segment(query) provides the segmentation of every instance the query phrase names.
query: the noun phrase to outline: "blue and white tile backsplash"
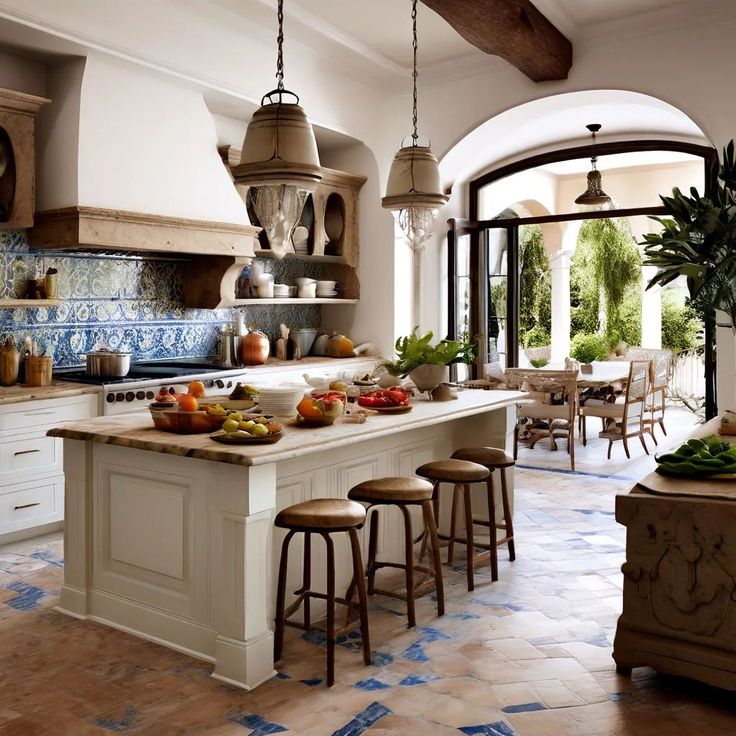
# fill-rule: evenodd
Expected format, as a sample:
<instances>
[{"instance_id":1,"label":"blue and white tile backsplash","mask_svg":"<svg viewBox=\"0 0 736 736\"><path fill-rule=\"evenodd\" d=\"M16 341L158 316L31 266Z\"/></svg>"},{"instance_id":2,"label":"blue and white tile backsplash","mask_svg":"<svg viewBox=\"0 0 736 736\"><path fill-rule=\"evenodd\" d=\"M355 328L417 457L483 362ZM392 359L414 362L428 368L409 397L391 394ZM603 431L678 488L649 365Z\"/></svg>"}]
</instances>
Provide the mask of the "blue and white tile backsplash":
<instances>
[{"instance_id":1,"label":"blue and white tile backsplash","mask_svg":"<svg viewBox=\"0 0 736 736\"><path fill-rule=\"evenodd\" d=\"M30 249L25 231L0 231L0 298L19 297L27 273L37 271L41 276L49 266L58 269L58 297L63 300L60 307L0 309L0 336L12 334L19 344L28 334L42 347L54 353L54 364L61 367L81 365L86 352L102 346L132 351L136 360L184 357L203 357L217 355L219 334L223 325L232 321L235 310L207 310L187 309L182 306L182 264L176 261L89 254L68 255ZM238 309L245 313L247 325L252 322L274 339L281 321L291 327L320 327L321 311L319 305L260 305ZM275 272L277 279L294 283L283 271L290 266L267 259L264 270ZM320 264L302 264L297 274L320 278Z\"/></svg>"}]
</instances>

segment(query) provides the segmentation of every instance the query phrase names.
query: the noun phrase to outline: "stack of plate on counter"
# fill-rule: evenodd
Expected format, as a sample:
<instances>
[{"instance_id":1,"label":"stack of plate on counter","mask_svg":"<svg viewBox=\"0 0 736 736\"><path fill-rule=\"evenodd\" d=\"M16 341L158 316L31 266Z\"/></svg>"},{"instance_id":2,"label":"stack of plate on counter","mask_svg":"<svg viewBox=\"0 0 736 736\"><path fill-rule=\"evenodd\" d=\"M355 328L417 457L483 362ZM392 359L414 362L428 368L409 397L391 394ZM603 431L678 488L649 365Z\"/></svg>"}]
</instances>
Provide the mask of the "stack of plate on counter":
<instances>
[{"instance_id":1,"label":"stack of plate on counter","mask_svg":"<svg viewBox=\"0 0 736 736\"><path fill-rule=\"evenodd\" d=\"M263 414L281 417L288 417L293 416L296 412L296 407L303 397L306 390L304 386L284 384L280 386L267 386L257 387L259 392L257 398L258 404L260 409Z\"/></svg>"}]
</instances>

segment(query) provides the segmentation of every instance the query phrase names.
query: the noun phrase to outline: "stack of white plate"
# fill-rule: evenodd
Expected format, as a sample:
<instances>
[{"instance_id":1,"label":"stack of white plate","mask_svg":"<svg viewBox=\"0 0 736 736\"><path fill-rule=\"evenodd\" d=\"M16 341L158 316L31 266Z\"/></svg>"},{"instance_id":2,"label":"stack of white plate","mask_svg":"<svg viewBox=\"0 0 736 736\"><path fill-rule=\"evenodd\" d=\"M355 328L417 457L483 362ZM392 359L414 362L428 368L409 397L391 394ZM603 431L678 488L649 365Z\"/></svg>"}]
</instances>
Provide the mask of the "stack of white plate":
<instances>
[{"instance_id":1,"label":"stack of white plate","mask_svg":"<svg viewBox=\"0 0 736 736\"><path fill-rule=\"evenodd\" d=\"M263 414L285 417L293 416L296 412L296 407L303 397L306 389L304 386L292 384L293 385L286 385L262 387L258 387L259 392L257 398L259 406Z\"/></svg>"}]
</instances>

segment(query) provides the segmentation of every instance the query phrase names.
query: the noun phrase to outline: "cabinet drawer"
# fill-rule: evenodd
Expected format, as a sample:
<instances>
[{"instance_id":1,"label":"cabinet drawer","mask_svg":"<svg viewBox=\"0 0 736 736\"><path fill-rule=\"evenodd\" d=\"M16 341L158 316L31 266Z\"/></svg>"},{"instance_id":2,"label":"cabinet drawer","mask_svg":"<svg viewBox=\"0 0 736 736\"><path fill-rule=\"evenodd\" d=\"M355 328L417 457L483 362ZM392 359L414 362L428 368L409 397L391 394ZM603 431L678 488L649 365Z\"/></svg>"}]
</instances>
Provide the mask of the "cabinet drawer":
<instances>
[{"instance_id":1,"label":"cabinet drawer","mask_svg":"<svg viewBox=\"0 0 736 736\"><path fill-rule=\"evenodd\" d=\"M39 474L57 470L61 471L61 462L60 441L52 437L32 435L23 439L0 441L0 480L6 478L8 474L22 472L29 474Z\"/></svg>"},{"instance_id":2,"label":"cabinet drawer","mask_svg":"<svg viewBox=\"0 0 736 736\"><path fill-rule=\"evenodd\" d=\"M53 426L65 421L89 418L96 415L96 395L85 395L74 399L42 400L12 405L8 407L8 411L0 411L0 432L15 431L22 429Z\"/></svg>"},{"instance_id":3,"label":"cabinet drawer","mask_svg":"<svg viewBox=\"0 0 736 736\"><path fill-rule=\"evenodd\" d=\"M63 476L57 476L33 483L19 484L8 487L7 492L0 494L0 535L21 530L43 524L59 521L63 518Z\"/></svg>"}]
</instances>

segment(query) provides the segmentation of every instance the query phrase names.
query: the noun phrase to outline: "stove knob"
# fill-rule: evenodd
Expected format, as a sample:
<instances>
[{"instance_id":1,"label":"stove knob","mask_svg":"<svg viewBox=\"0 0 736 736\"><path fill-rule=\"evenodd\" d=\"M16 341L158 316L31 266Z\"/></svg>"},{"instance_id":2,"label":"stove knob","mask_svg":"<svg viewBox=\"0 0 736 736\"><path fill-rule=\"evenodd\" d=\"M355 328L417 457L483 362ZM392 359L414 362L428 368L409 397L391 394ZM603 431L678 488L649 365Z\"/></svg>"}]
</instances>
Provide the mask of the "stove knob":
<instances>
[{"instance_id":1,"label":"stove knob","mask_svg":"<svg viewBox=\"0 0 736 736\"><path fill-rule=\"evenodd\" d=\"M232 386L232 381L228 381L227 384L227 388L231 388Z\"/></svg>"},{"instance_id":2,"label":"stove knob","mask_svg":"<svg viewBox=\"0 0 736 736\"><path fill-rule=\"evenodd\" d=\"M115 395L112 393L108 393L106 396L106 401L109 403L113 403L115 400Z\"/></svg>"},{"instance_id":3,"label":"stove knob","mask_svg":"<svg viewBox=\"0 0 736 736\"><path fill-rule=\"evenodd\" d=\"M117 402L121 402L125 400L125 394L121 392L119 392L115 394L115 401Z\"/></svg>"},{"instance_id":4,"label":"stove knob","mask_svg":"<svg viewBox=\"0 0 736 736\"><path fill-rule=\"evenodd\" d=\"M146 396L144 391L138 391L136 394L136 399L139 400L143 400L147 397Z\"/></svg>"},{"instance_id":5,"label":"stove knob","mask_svg":"<svg viewBox=\"0 0 736 736\"><path fill-rule=\"evenodd\" d=\"M218 379L214 381L215 386L218 388L224 388L224 383L222 380Z\"/></svg>"},{"instance_id":6,"label":"stove knob","mask_svg":"<svg viewBox=\"0 0 736 736\"><path fill-rule=\"evenodd\" d=\"M151 400L155 398L155 395L153 391L147 391L145 394L145 398Z\"/></svg>"},{"instance_id":7,"label":"stove knob","mask_svg":"<svg viewBox=\"0 0 736 736\"><path fill-rule=\"evenodd\" d=\"M125 394L125 400L129 402L135 400L135 394L131 391L130 391Z\"/></svg>"}]
</instances>

